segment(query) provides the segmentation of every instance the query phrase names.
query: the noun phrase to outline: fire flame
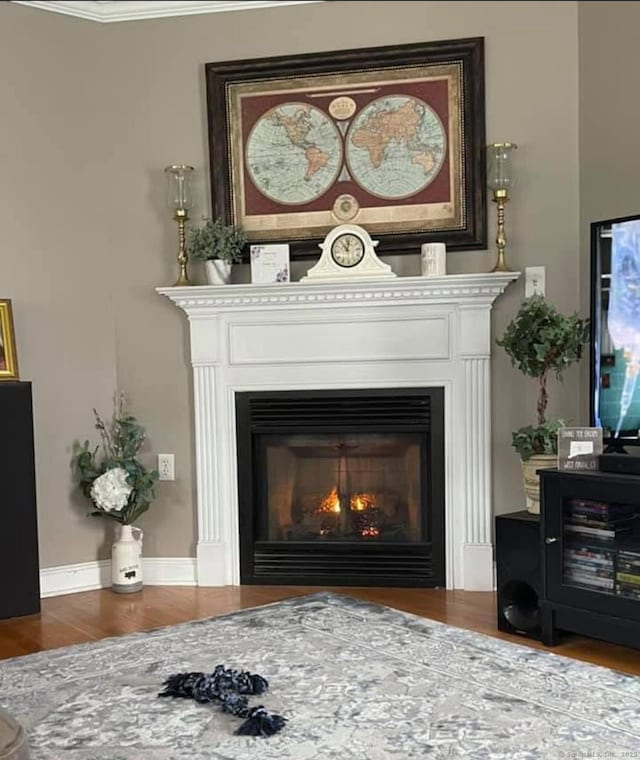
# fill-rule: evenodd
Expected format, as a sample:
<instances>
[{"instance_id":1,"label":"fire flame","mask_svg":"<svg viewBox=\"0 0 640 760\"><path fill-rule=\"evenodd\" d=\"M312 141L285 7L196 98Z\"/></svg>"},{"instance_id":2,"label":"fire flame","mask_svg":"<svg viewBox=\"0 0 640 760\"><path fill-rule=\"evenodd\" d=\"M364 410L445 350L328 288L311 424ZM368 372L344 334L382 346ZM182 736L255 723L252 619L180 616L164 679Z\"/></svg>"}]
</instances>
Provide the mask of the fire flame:
<instances>
[{"instance_id":1,"label":"fire flame","mask_svg":"<svg viewBox=\"0 0 640 760\"><path fill-rule=\"evenodd\" d=\"M373 507L374 505L373 500L370 494L364 493L360 493L352 496L350 502L350 507L352 511L362 512Z\"/></svg>"},{"instance_id":2,"label":"fire flame","mask_svg":"<svg viewBox=\"0 0 640 760\"><path fill-rule=\"evenodd\" d=\"M337 487L334 487L332 491L320 502L319 512L328 512L341 513L341 506L337 491Z\"/></svg>"},{"instance_id":3,"label":"fire flame","mask_svg":"<svg viewBox=\"0 0 640 760\"><path fill-rule=\"evenodd\" d=\"M359 513L359 517L353 516L353 530L363 537L370 537L374 538L380 536L380 529L377 525L376 509L374 501L374 494L362 492L353 494L349 497L349 508L352 512ZM321 518L320 536L331 536L337 528L336 518L328 515L338 515L342 513L342 508L337 485L320 501L316 510L316 514L323 514L328 516ZM368 514L369 510L375 510Z\"/></svg>"},{"instance_id":4,"label":"fire flame","mask_svg":"<svg viewBox=\"0 0 640 760\"><path fill-rule=\"evenodd\" d=\"M337 487L334 487L328 495L321 501L317 511L321 513L333 512L334 513L340 513L342 509ZM363 512L374 507L374 503L372 495L367 493L358 493L351 496L349 503L349 507L352 511Z\"/></svg>"}]
</instances>

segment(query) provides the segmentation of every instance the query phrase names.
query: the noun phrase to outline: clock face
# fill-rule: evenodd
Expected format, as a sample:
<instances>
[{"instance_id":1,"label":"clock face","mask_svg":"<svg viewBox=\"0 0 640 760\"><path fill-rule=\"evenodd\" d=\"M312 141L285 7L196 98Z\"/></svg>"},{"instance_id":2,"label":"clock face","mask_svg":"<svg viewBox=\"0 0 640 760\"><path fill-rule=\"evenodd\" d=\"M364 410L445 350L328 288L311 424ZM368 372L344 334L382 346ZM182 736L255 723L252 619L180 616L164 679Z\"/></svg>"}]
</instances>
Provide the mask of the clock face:
<instances>
[{"instance_id":1,"label":"clock face","mask_svg":"<svg viewBox=\"0 0 640 760\"><path fill-rule=\"evenodd\" d=\"M352 267L357 265L363 258L365 251L364 242L358 235L351 233L347 233L337 236L331 246L331 255L335 263L342 267Z\"/></svg>"}]
</instances>

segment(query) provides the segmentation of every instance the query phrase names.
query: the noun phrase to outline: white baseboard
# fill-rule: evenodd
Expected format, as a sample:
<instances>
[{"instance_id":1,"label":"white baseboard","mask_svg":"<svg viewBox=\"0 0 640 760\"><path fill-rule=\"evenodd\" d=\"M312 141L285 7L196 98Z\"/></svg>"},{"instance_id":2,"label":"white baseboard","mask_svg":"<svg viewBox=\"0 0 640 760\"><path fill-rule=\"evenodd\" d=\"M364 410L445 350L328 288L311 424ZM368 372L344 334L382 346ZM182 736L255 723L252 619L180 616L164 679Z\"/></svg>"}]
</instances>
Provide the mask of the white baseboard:
<instances>
[{"instance_id":1,"label":"white baseboard","mask_svg":"<svg viewBox=\"0 0 640 760\"><path fill-rule=\"evenodd\" d=\"M41 598L104 588L111 586L111 560L102 560L47 568L40 570ZM143 582L147 585L197 585L196 574L196 558L168 557L143 557Z\"/></svg>"},{"instance_id":2,"label":"white baseboard","mask_svg":"<svg viewBox=\"0 0 640 760\"><path fill-rule=\"evenodd\" d=\"M153 557L143 558L143 582L148 585L197 585L196 570L196 559L191 557L169 557L159 558Z\"/></svg>"},{"instance_id":3,"label":"white baseboard","mask_svg":"<svg viewBox=\"0 0 640 760\"><path fill-rule=\"evenodd\" d=\"M469 591L492 591L495 587L493 552L493 546L489 543L465 543L462 547L463 571L463 589Z\"/></svg>"}]
</instances>

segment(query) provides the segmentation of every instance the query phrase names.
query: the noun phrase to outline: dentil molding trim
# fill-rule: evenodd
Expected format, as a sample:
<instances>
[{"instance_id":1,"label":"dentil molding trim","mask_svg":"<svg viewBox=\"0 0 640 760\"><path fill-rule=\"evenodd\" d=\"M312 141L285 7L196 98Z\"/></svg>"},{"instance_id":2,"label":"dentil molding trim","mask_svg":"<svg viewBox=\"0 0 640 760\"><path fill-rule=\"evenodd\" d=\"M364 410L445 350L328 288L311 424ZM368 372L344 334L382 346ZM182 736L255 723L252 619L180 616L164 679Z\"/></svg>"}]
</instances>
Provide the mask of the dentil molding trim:
<instances>
[{"instance_id":1,"label":"dentil molding trim","mask_svg":"<svg viewBox=\"0 0 640 760\"><path fill-rule=\"evenodd\" d=\"M188 313L192 310L201 313L209 307L216 310L222 307L232 307L236 310L257 308L290 306L350 306L356 303L395 301L404 303L429 301L442 302L454 299L458 302L468 301L474 304L481 302L485 296L487 303L492 303L504 290L509 283L519 277L519 272L489 273L449 275L438 277L404 277L393 280L341 282L315 283L302 283L298 282L283 284L168 287L155 289L160 294L166 296Z\"/></svg>"},{"instance_id":2,"label":"dentil molding trim","mask_svg":"<svg viewBox=\"0 0 640 760\"><path fill-rule=\"evenodd\" d=\"M70 0L53 1L42 0L13 0L14 3L61 14L68 15L103 23L159 18L244 10L319 2L322 0L252 0L187 2L150 0Z\"/></svg>"}]
</instances>

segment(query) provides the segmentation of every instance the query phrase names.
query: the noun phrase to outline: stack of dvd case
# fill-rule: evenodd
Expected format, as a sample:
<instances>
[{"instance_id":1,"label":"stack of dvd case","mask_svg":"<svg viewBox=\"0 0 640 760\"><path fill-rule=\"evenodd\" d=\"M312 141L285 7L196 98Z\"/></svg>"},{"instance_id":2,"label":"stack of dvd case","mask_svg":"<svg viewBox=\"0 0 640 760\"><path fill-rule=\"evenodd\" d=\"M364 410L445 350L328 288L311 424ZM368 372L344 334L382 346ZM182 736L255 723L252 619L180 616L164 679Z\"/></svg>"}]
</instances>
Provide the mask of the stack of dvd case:
<instances>
[{"instance_id":1,"label":"stack of dvd case","mask_svg":"<svg viewBox=\"0 0 640 760\"><path fill-rule=\"evenodd\" d=\"M617 542L631 535L636 509L630 505L609 503L580 499L572 499L567 502L565 509L564 539L565 543L564 558L564 580L572 585L608 593L616 592L616 579Z\"/></svg>"},{"instance_id":2,"label":"stack of dvd case","mask_svg":"<svg viewBox=\"0 0 640 760\"><path fill-rule=\"evenodd\" d=\"M633 546L626 546L618 550L616 558L616 580L615 589L617 594L622 597L638 600L640 600L640 544Z\"/></svg>"}]
</instances>

